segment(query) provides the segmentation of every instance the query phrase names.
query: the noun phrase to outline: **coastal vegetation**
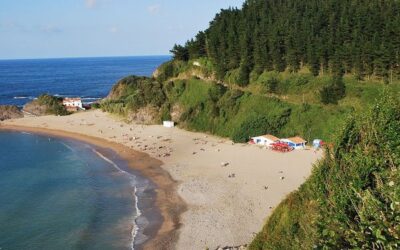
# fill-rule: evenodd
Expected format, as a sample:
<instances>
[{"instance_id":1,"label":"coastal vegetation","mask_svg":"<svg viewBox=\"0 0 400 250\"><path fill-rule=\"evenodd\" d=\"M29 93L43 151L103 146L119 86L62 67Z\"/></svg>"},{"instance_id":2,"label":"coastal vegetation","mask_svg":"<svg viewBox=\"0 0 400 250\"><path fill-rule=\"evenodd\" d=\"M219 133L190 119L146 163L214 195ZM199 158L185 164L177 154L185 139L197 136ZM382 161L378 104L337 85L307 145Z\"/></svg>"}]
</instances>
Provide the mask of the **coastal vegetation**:
<instances>
[{"instance_id":1,"label":"coastal vegetation","mask_svg":"<svg viewBox=\"0 0 400 250\"><path fill-rule=\"evenodd\" d=\"M69 113L66 109L62 104L62 99L61 97L57 97L46 94L42 94L36 99L31 102L26 104L23 109L25 111L34 115L68 115Z\"/></svg>"},{"instance_id":2,"label":"coastal vegetation","mask_svg":"<svg viewBox=\"0 0 400 250\"><path fill-rule=\"evenodd\" d=\"M337 137L333 150L327 149L323 160L315 166L312 176L301 186L299 190L289 195L275 210L262 230L251 244L250 249L396 249L400 247L400 183L400 101L398 97L391 94L385 93L377 103L367 112L348 118Z\"/></svg>"},{"instance_id":3,"label":"coastal vegetation","mask_svg":"<svg viewBox=\"0 0 400 250\"><path fill-rule=\"evenodd\" d=\"M312 176L295 192L289 195L274 211L262 230L251 244L249 249L351 249L399 249L400 239L399 168L400 158L400 101L398 97L400 92L400 3L394 0L382 1L373 0L363 1L296 1L292 0L274 1L247 0L242 9L223 9L210 24L209 28L184 45L175 45L172 49L173 59L159 67L152 78L131 76L123 79L116 84L109 95L101 104L102 110L128 117L144 110L151 111L151 122L173 119L181 127L189 130L206 132L230 138L235 142L246 142L252 136L269 133L281 137L299 135L310 141L318 137L334 146L326 149L325 158L315 166Z\"/></svg>"},{"instance_id":4,"label":"coastal vegetation","mask_svg":"<svg viewBox=\"0 0 400 250\"><path fill-rule=\"evenodd\" d=\"M23 115L21 111L17 106L9 105L0 105L0 121L11 119L19 118L23 117Z\"/></svg>"},{"instance_id":5,"label":"coastal vegetation","mask_svg":"<svg viewBox=\"0 0 400 250\"><path fill-rule=\"evenodd\" d=\"M239 88L232 84L219 82L206 79L207 75L200 74L201 68L193 76L190 64L181 62L180 65L186 67L185 71L164 81L158 79L132 76L123 79L115 85L107 99L102 102L101 106L103 110L127 117L141 109L146 108L154 113L151 120L155 123L159 123L163 120L172 119L182 127L190 130L207 132L230 138L237 142L245 142L252 136L267 133L271 133L282 137L300 135L309 141L315 138L320 138L326 141L333 141L336 128L345 122L346 117L364 110L369 107L384 89L397 94L400 90L400 85L396 83L387 85L372 80L361 82L350 76L346 76L342 79L335 79L330 76L313 76L308 73L266 72L254 80L246 87ZM341 90L334 85L346 84L346 95L339 100L334 95ZM321 99L320 94L324 91L328 91L327 100ZM270 91L272 84L274 91ZM333 83L338 80L342 83ZM158 70L164 74L160 67ZM337 92L331 90L337 88Z\"/></svg>"}]
</instances>

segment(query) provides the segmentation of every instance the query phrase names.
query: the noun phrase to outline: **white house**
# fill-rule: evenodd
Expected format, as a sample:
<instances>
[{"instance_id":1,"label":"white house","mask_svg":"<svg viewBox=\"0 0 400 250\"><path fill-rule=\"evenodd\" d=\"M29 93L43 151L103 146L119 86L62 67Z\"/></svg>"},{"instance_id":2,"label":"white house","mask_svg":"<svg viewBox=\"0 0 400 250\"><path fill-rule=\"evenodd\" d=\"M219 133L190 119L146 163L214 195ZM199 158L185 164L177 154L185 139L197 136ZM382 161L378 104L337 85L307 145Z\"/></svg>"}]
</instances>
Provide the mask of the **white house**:
<instances>
[{"instance_id":1,"label":"white house","mask_svg":"<svg viewBox=\"0 0 400 250\"><path fill-rule=\"evenodd\" d=\"M64 98L63 101L63 105L67 108L76 108L83 109L82 102L81 98Z\"/></svg>"},{"instance_id":2,"label":"white house","mask_svg":"<svg viewBox=\"0 0 400 250\"><path fill-rule=\"evenodd\" d=\"M287 143L287 144L295 149L304 149L306 145L307 141L302 138L298 136L295 137L293 137L279 140L282 142Z\"/></svg>"},{"instance_id":3,"label":"white house","mask_svg":"<svg viewBox=\"0 0 400 250\"><path fill-rule=\"evenodd\" d=\"M251 138L254 143L255 144L269 146L273 143L274 143L280 140L276 137L272 135L268 134L266 135L265 135L254 137Z\"/></svg>"}]
</instances>

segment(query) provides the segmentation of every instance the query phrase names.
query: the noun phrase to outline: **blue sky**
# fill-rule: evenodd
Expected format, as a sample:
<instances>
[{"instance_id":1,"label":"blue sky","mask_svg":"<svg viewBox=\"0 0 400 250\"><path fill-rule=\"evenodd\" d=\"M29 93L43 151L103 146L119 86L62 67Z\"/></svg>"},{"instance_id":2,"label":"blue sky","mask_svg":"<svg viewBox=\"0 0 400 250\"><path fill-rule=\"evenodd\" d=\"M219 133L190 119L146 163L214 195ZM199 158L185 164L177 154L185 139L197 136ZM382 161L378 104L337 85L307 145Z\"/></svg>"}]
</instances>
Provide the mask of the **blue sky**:
<instances>
[{"instance_id":1,"label":"blue sky","mask_svg":"<svg viewBox=\"0 0 400 250\"><path fill-rule=\"evenodd\" d=\"M182 43L195 35L198 31L206 29L209 23L220 9L232 6L240 8L245 0L0 0L0 59L74 57L99 56L161 55L167 54L174 43Z\"/></svg>"}]
</instances>

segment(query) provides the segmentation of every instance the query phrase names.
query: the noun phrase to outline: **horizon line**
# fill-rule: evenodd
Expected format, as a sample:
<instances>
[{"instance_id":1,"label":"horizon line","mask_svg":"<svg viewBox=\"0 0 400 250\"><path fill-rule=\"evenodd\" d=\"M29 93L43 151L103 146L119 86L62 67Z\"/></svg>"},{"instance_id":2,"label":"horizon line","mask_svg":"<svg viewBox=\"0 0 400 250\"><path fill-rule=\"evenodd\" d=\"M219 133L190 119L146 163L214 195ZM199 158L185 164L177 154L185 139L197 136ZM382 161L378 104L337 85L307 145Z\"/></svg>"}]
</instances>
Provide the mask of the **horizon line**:
<instances>
[{"instance_id":1,"label":"horizon line","mask_svg":"<svg viewBox=\"0 0 400 250\"><path fill-rule=\"evenodd\" d=\"M80 59L99 58L111 58L134 57L159 57L163 56L168 57L166 56L172 57L172 55L168 54L163 54L165 55L159 54L161 55L126 55L106 56L76 56L56 57L47 57L27 58L0 58L0 61L4 61L21 60L43 60L62 59Z\"/></svg>"}]
</instances>

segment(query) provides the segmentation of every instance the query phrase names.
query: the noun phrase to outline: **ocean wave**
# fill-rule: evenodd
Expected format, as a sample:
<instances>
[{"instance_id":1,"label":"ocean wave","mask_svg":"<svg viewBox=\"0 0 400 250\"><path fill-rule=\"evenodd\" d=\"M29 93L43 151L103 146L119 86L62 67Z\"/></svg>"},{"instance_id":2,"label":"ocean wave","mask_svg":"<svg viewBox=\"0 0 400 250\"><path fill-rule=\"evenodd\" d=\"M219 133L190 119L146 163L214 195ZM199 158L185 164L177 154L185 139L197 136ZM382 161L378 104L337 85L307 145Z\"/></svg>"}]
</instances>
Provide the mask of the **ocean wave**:
<instances>
[{"instance_id":1,"label":"ocean wave","mask_svg":"<svg viewBox=\"0 0 400 250\"><path fill-rule=\"evenodd\" d=\"M76 151L70 146L65 143L61 142L61 144L71 151L74 152Z\"/></svg>"},{"instance_id":2,"label":"ocean wave","mask_svg":"<svg viewBox=\"0 0 400 250\"><path fill-rule=\"evenodd\" d=\"M139 200L138 202L137 189L135 185L134 190L134 192L133 197L134 195L135 205L136 213L134 217L133 218L133 226L131 234L132 235L131 250L134 250L134 240L135 240L137 235L139 231L138 222L137 224L137 219L141 216L141 212L138 206Z\"/></svg>"},{"instance_id":3,"label":"ocean wave","mask_svg":"<svg viewBox=\"0 0 400 250\"><path fill-rule=\"evenodd\" d=\"M84 100L96 100L101 99L101 97L80 97Z\"/></svg>"},{"instance_id":4,"label":"ocean wave","mask_svg":"<svg viewBox=\"0 0 400 250\"><path fill-rule=\"evenodd\" d=\"M36 97L28 96L17 96L13 97L13 99L33 99Z\"/></svg>"},{"instance_id":5,"label":"ocean wave","mask_svg":"<svg viewBox=\"0 0 400 250\"><path fill-rule=\"evenodd\" d=\"M96 150L94 149L91 150L101 158L112 165L114 168L123 173L129 174L130 175L129 173L125 171L120 168L119 167L119 166L110 159L105 156Z\"/></svg>"}]
</instances>

